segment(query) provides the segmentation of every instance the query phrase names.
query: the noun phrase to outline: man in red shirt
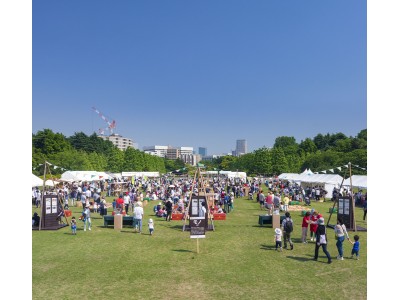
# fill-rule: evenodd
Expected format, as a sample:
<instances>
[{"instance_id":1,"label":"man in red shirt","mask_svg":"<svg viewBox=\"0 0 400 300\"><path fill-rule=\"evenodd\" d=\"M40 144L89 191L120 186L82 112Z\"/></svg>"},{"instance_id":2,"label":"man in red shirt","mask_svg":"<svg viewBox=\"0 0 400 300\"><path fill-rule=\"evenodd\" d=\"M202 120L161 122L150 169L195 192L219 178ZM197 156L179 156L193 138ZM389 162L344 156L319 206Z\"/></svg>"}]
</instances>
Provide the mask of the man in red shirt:
<instances>
[{"instance_id":1,"label":"man in red shirt","mask_svg":"<svg viewBox=\"0 0 400 300\"><path fill-rule=\"evenodd\" d=\"M117 211L118 209L121 213L122 212L123 208L124 201L123 196L124 195L120 194L118 199L116 201L116 205Z\"/></svg>"}]
</instances>

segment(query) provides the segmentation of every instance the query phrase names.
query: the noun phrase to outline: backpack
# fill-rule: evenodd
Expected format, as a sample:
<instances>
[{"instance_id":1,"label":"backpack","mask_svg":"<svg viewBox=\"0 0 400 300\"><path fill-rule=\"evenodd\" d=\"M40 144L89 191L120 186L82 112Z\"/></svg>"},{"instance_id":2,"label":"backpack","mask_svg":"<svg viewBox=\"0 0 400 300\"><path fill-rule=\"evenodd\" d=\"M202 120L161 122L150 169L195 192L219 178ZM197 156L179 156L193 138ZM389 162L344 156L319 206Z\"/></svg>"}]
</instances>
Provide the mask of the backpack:
<instances>
[{"instance_id":1,"label":"backpack","mask_svg":"<svg viewBox=\"0 0 400 300\"><path fill-rule=\"evenodd\" d=\"M284 230L287 233L289 233L293 231L293 224L291 219L287 218L285 223Z\"/></svg>"}]
</instances>

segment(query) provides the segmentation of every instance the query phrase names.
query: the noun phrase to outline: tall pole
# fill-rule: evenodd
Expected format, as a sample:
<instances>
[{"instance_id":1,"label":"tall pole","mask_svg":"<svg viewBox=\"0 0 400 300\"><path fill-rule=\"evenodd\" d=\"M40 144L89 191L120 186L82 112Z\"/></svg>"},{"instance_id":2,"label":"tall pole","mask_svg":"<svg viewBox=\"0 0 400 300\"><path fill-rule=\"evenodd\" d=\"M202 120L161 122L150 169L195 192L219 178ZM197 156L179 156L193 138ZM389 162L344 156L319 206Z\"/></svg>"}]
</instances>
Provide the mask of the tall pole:
<instances>
[{"instance_id":1,"label":"tall pole","mask_svg":"<svg viewBox=\"0 0 400 300\"><path fill-rule=\"evenodd\" d=\"M356 220L355 215L355 206L353 194L352 178L351 167L351 162L348 163L349 167L350 184L351 197L352 203L353 217L354 227L354 231L357 232Z\"/></svg>"},{"instance_id":2,"label":"tall pole","mask_svg":"<svg viewBox=\"0 0 400 300\"><path fill-rule=\"evenodd\" d=\"M43 204L44 194L46 178L46 171L47 163L45 160L44 165L44 174L42 190L41 199L40 198L41 204L40 206L42 211L43 213ZM41 230L41 225L44 220L43 218L43 214L42 212L39 224L39 230Z\"/></svg>"}]
</instances>

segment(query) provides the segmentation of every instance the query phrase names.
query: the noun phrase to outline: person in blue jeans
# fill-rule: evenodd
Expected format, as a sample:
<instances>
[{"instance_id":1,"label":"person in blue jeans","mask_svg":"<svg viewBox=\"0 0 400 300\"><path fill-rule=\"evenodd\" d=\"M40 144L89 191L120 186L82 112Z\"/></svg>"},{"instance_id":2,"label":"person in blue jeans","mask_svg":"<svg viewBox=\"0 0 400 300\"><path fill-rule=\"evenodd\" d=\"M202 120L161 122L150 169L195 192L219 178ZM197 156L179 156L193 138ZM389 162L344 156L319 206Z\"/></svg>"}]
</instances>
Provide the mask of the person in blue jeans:
<instances>
[{"instance_id":1,"label":"person in blue jeans","mask_svg":"<svg viewBox=\"0 0 400 300\"><path fill-rule=\"evenodd\" d=\"M345 238L346 235L347 239L348 240L349 240L349 236L345 226L341 217L338 217L336 226L335 227L335 233L337 240L336 245L338 250L338 254L337 259L341 260L345 259L343 257L343 242Z\"/></svg>"}]
</instances>

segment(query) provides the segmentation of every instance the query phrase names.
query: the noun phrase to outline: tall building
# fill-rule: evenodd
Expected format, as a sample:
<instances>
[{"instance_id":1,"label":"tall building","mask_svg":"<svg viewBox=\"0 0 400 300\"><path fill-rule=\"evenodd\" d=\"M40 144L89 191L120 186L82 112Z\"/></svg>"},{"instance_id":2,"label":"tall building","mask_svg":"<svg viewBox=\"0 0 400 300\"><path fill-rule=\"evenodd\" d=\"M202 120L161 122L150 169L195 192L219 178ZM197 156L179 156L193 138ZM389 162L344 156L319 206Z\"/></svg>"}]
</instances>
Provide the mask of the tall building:
<instances>
[{"instance_id":1,"label":"tall building","mask_svg":"<svg viewBox=\"0 0 400 300\"><path fill-rule=\"evenodd\" d=\"M167 154L168 146L163 146L155 145L153 146L144 146L143 149L144 152L150 154L158 156L163 158L167 156Z\"/></svg>"},{"instance_id":2,"label":"tall building","mask_svg":"<svg viewBox=\"0 0 400 300\"><path fill-rule=\"evenodd\" d=\"M239 156L247 153L247 141L245 139L241 139L236 141L236 149L235 156Z\"/></svg>"},{"instance_id":3,"label":"tall building","mask_svg":"<svg viewBox=\"0 0 400 300\"><path fill-rule=\"evenodd\" d=\"M127 138L125 138L118 134L115 134L115 133L108 136L104 135L98 135L98 137L104 139L102 140L107 140L112 142L117 148L121 150L125 150L129 147L131 147L135 149L137 149L137 144L132 141L134 140Z\"/></svg>"},{"instance_id":4,"label":"tall building","mask_svg":"<svg viewBox=\"0 0 400 300\"><path fill-rule=\"evenodd\" d=\"M198 150L198 154L202 156L202 157L207 156L207 148L205 147L199 147Z\"/></svg>"}]
</instances>

